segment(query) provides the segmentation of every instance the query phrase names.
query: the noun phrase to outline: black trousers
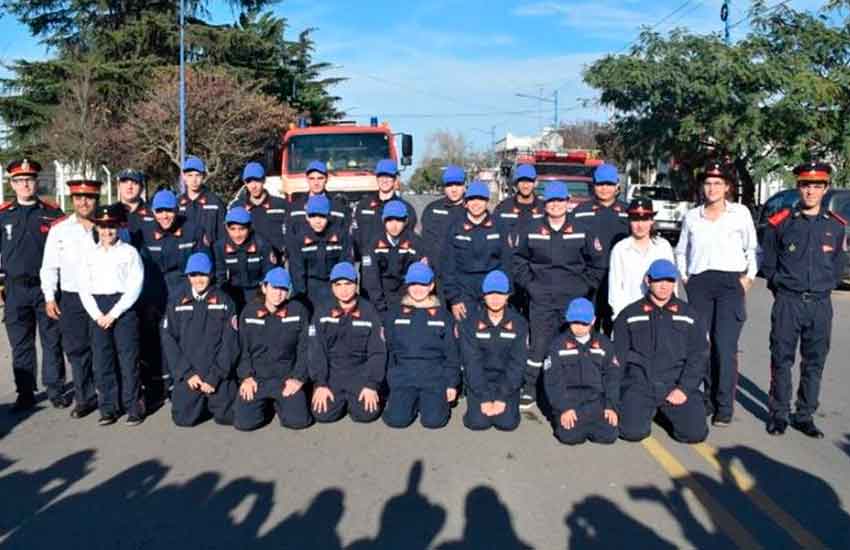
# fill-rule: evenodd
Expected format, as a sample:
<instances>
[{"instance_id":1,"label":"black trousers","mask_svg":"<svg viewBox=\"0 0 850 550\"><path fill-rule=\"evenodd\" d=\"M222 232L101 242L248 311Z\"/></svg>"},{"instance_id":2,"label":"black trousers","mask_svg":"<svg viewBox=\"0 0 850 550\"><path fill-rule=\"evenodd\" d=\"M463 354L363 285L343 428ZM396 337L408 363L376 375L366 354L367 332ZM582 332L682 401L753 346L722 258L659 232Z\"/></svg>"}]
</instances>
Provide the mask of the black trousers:
<instances>
[{"instance_id":1,"label":"black trousers","mask_svg":"<svg viewBox=\"0 0 850 550\"><path fill-rule=\"evenodd\" d=\"M660 395L645 384L626 385L623 390L621 400L619 430L621 438L631 441L641 441L651 434L652 419L659 413L672 427L672 435L677 441L685 443L697 443L705 440L708 434L708 427L705 414L705 405L702 393L698 391L687 394L688 399L685 403L675 406L666 401L666 395Z\"/></svg>"},{"instance_id":2,"label":"black trousers","mask_svg":"<svg viewBox=\"0 0 850 550\"><path fill-rule=\"evenodd\" d=\"M272 411L277 415L281 426L294 429L299 429L307 427L312 424L312 419L307 398L304 387L294 394L288 397L282 396L283 380L258 379L257 382L258 388L253 400L247 401L237 394L234 406L234 427L239 430L249 431L260 427L267 422Z\"/></svg>"},{"instance_id":3,"label":"black trousers","mask_svg":"<svg viewBox=\"0 0 850 550\"><path fill-rule=\"evenodd\" d=\"M587 441L603 444L611 444L615 442L619 434L618 429L607 422L604 416L604 405L601 399L583 403L576 408L576 414L577 420L573 428L566 430L560 422L560 416L564 411L553 411L552 421L555 437L562 443L569 445L581 444Z\"/></svg>"},{"instance_id":4,"label":"black trousers","mask_svg":"<svg viewBox=\"0 0 850 550\"><path fill-rule=\"evenodd\" d=\"M73 380L75 400L77 407L83 407L96 404L97 396L95 389L94 376L92 360L91 323L90 317L83 307L78 294L74 292L63 291L58 298L58 304L61 310L59 325L61 331L63 348L71 366Z\"/></svg>"},{"instance_id":5,"label":"black trousers","mask_svg":"<svg viewBox=\"0 0 850 550\"><path fill-rule=\"evenodd\" d=\"M141 415L144 411L141 395L141 386L139 372L139 341L138 318L135 310L131 309L120 316L109 329L103 330L94 320L90 320L91 342L95 380L98 394L98 404L101 414L117 414L123 411L130 415ZM120 298L120 295L94 295L95 300L101 312L107 313Z\"/></svg>"}]
</instances>

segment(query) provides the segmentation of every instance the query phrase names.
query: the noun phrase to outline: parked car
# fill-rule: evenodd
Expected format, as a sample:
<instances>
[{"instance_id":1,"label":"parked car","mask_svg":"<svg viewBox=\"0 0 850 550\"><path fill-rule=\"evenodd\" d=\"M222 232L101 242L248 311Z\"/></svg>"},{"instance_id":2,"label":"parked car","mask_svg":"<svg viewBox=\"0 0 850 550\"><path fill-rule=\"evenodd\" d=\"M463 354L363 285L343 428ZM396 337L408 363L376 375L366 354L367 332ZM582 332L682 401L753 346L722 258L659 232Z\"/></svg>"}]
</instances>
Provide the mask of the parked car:
<instances>
[{"instance_id":1,"label":"parked car","mask_svg":"<svg viewBox=\"0 0 850 550\"><path fill-rule=\"evenodd\" d=\"M628 190L626 200L630 201L636 197L645 197L652 200L653 208L656 212L655 221L655 226L658 232L674 244L678 241L682 223L686 213L693 205L689 202L680 199L673 188L655 185L633 185Z\"/></svg>"}]
</instances>

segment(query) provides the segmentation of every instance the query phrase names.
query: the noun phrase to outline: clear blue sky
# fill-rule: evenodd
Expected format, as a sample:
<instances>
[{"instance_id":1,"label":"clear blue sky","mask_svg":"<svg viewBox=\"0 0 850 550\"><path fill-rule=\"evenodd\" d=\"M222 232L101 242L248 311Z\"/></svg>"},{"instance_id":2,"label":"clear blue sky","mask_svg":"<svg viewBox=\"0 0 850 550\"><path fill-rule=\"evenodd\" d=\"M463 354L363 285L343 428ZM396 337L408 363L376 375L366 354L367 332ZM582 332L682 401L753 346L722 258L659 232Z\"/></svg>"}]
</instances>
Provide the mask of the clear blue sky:
<instances>
[{"instance_id":1,"label":"clear blue sky","mask_svg":"<svg viewBox=\"0 0 850 550\"><path fill-rule=\"evenodd\" d=\"M581 107L579 101L595 96L581 81L582 68L606 53L622 51L637 35L641 25L654 25L661 33L680 25L697 32L722 31L719 13L722 0L663 0L652 2L629 0L563 0L547 1L525 0L436 0L405 2L378 0L357 2L329 0L285 0L274 9L289 20L293 39L303 28L316 27L317 59L338 67L328 73L349 78L333 91L343 98L339 106L353 117L365 122L373 115L390 122L394 130L414 133L417 158L423 155L429 133L444 129L461 132L480 150L489 146L491 126L495 126L497 139L509 131L515 134L530 134L553 119L552 105L517 97L516 93L551 95L554 88L559 90L561 120L604 120L605 110ZM43 58L47 53L19 24L7 17L1 21L5 30L0 40L0 59ZM745 19L750 2L732 0L730 22ZM799 9L813 9L822 3L814 0L791 0L790 5ZM225 6L213 10L216 21L224 22L234 17ZM747 28L745 20L733 30L733 38L743 36Z\"/></svg>"}]
</instances>

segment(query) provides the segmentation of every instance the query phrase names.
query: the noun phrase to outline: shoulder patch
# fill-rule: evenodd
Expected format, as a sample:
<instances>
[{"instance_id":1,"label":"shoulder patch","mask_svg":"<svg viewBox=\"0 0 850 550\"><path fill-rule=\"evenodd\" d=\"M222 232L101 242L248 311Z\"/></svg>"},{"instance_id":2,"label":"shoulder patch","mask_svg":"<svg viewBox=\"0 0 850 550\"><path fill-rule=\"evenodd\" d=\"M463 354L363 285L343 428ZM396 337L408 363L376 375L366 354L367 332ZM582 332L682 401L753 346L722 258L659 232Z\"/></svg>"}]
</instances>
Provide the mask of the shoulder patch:
<instances>
[{"instance_id":1,"label":"shoulder patch","mask_svg":"<svg viewBox=\"0 0 850 550\"><path fill-rule=\"evenodd\" d=\"M784 221L791 215L791 210L786 208L779 211L768 218L768 222L771 226L776 227L780 225Z\"/></svg>"},{"instance_id":2,"label":"shoulder patch","mask_svg":"<svg viewBox=\"0 0 850 550\"><path fill-rule=\"evenodd\" d=\"M0 212L4 211L8 209L13 205L13 201L7 201L0 204Z\"/></svg>"},{"instance_id":3,"label":"shoulder patch","mask_svg":"<svg viewBox=\"0 0 850 550\"><path fill-rule=\"evenodd\" d=\"M846 226L849 222L843 217L839 214L833 211L828 211L829 215L834 219L840 223L841 225Z\"/></svg>"}]
</instances>

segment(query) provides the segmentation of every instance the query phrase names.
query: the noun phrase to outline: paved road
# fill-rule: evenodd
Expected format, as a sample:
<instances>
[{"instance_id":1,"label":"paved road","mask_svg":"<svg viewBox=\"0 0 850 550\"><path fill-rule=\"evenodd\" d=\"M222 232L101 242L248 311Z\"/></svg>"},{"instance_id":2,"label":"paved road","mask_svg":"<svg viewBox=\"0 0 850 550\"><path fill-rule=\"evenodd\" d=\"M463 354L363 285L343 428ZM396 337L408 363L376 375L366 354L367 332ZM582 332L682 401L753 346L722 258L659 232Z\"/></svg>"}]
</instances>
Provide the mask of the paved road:
<instances>
[{"instance_id":1,"label":"paved road","mask_svg":"<svg viewBox=\"0 0 850 550\"><path fill-rule=\"evenodd\" d=\"M125 549L184 548L318 548L467 549L504 548L638 548L819 547L846 548L850 535L850 427L849 372L845 367L850 351L850 294L835 295L834 344L824 382L823 402L818 419L828 438L814 442L791 430L784 438L772 438L763 431L768 374L769 293L758 283L751 295L742 345L737 417L729 429L713 430L706 445L676 445L658 426L646 443L568 448L558 445L540 415L527 413L517 433L470 433L461 426L462 403L446 429L432 433L417 426L396 432L379 423L363 426L344 421L299 432L284 431L273 424L248 435L208 423L190 430L173 427L166 406L137 428L96 426L96 414L78 422L44 404L27 418L12 418L6 409L13 398L5 334L0 348L0 547L27 550L52 548Z\"/></svg>"}]
</instances>

